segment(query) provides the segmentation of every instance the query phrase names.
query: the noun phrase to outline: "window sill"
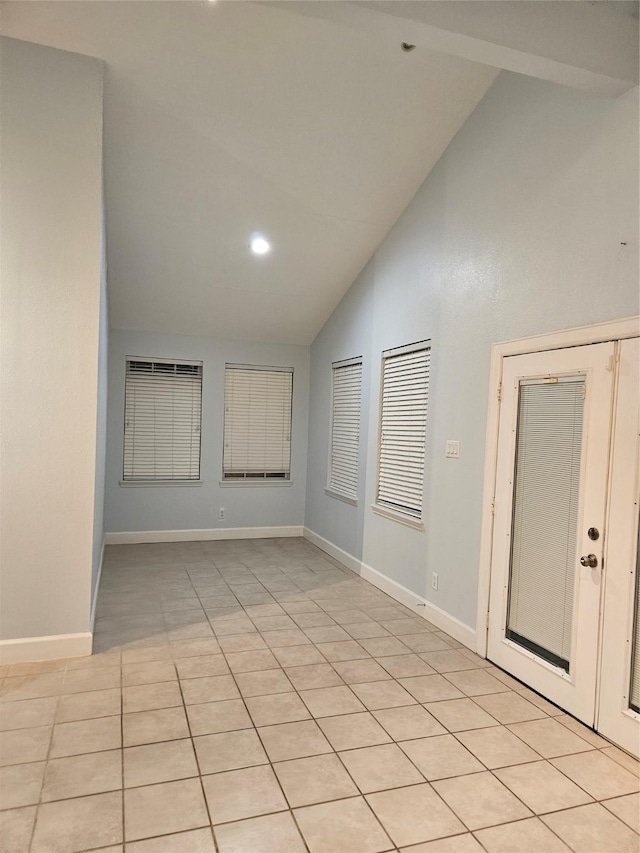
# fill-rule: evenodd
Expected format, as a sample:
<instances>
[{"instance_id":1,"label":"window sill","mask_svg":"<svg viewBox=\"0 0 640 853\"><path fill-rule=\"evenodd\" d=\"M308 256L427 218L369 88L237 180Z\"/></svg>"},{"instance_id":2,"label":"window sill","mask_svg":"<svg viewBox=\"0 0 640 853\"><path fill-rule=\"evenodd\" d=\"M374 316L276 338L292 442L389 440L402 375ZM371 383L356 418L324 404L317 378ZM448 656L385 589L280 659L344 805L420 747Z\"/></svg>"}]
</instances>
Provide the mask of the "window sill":
<instances>
[{"instance_id":1,"label":"window sill","mask_svg":"<svg viewBox=\"0 0 640 853\"><path fill-rule=\"evenodd\" d=\"M358 506L358 502L357 498L353 498L342 494L327 487L324 490L326 495L339 500L346 503L354 506Z\"/></svg>"},{"instance_id":2,"label":"window sill","mask_svg":"<svg viewBox=\"0 0 640 853\"><path fill-rule=\"evenodd\" d=\"M204 481L200 480L156 480L152 481L134 480L119 482L120 487L131 488L135 488L180 487L198 487L203 485Z\"/></svg>"},{"instance_id":3,"label":"window sill","mask_svg":"<svg viewBox=\"0 0 640 853\"><path fill-rule=\"evenodd\" d=\"M423 521L385 507L376 504L372 504L371 508L373 512L379 515L402 524L413 529L424 532L425 528Z\"/></svg>"},{"instance_id":4,"label":"window sill","mask_svg":"<svg viewBox=\"0 0 640 853\"><path fill-rule=\"evenodd\" d=\"M293 480L263 479L231 479L224 479L219 481L219 485L224 488L249 488L256 487L260 488L269 487L289 487L293 485Z\"/></svg>"}]
</instances>

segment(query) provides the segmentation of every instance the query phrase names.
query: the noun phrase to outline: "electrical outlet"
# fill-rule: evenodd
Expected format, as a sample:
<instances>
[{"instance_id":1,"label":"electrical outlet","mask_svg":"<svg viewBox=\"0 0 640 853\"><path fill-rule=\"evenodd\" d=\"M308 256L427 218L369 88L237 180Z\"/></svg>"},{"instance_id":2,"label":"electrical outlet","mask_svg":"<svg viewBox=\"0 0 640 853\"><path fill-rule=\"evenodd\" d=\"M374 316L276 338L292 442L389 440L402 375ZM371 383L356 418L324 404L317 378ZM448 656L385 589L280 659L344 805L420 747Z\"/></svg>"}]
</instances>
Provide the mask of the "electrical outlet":
<instances>
[{"instance_id":1,"label":"electrical outlet","mask_svg":"<svg viewBox=\"0 0 640 853\"><path fill-rule=\"evenodd\" d=\"M431 585L434 590L438 590L438 583L439 577L437 573L433 572L432 574L432 578Z\"/></svg>"},{"instance_id":2,"label":"electrical outlet","mask_svg":"<svg viewBox=\"0 0 640 853\"><path fill-rule=\"evenodd\" d=\"M218 519L222 521L223 520L225 519L225 508L219 508L218 513Z\"/></svg>"},{"instance_id":3,"label":"electrical outlet","mask_svg":"<svg viewBox=\"0 0 640 853\"><path fill-rule=\"evenodd\" d=\"M460 442L456 440L446 440L445 456L448 458L460 458Z\"/></svg>"}]
</instances>

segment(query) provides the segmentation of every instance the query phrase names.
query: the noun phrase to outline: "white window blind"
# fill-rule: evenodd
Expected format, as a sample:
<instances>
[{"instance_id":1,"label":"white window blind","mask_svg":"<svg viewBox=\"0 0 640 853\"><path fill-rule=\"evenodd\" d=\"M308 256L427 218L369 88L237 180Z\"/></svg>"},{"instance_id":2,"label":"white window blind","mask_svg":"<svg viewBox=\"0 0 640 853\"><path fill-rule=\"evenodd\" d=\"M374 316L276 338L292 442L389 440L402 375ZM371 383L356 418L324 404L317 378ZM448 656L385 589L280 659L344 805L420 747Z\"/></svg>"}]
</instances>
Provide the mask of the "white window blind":
<instances>
[{"instance_id":1,"label":"white window blind","mask_svg":"<svg viewBox=\"0 0 640 853\"><path fill-rule=\"evenodd\" d=\"M426 429L430 364L430 345L421 344L414 347L383 353L381 417L377 501L378 505L398 511L419 520L422 514Z\"/></svg>"},{"instance_id":2,"label":"white window blind","mask_svg":"<svg viewBox=\"0 0 640 853\"><path fill-rule=\"evenodd\" d=\"M201 425L202 363L178 363L127 358L125 381L125 414L123 481L145 481L198 480L200 475L200 445Z\"/></svg>"},{"instance_id":3,"label":"white window blind","mask_svg":"<svg viewBox=\"0 0 640 853\"><path fill-rule=\"evenodd\" d=\"M357 498L359 449L362 388L362 360L333 365L331 450L330 457L330 468L328 488L336 493L354 500Z\"/></svg>"},{"instance_id":4,"label":"white window blind","mask_svg":"<svg viewBox=\"0 0 640 853\"><path fill-rule=\"evenodd\" d=\"M265 479L290 479L293 369L227 365L225 375L225 410L224 433L223 474L224 479L260 478Z\"/></svg>"}]
</instances>

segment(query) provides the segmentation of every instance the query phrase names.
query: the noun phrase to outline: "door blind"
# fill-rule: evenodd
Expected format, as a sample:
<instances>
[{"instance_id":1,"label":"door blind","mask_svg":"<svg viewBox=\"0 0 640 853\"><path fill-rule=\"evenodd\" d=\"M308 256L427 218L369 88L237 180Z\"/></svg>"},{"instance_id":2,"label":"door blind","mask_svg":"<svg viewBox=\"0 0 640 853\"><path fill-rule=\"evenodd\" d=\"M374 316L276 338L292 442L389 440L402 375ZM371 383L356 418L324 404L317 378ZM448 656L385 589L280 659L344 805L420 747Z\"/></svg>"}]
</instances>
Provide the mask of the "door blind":
<instances>
[{"instance_id":1,"label":"door blind","mask_svg":"<svg viewBox=\"0 0 640 853\"><path fill-rule=\"evenodd\" d=\"M513 511L507 636L552 663L568 671L571 657L574 586L577 558L577 523L580 488L585 384L584 377L570 377L550 382L536 380L520 382Z\"/></svg>"},{"instance_id":2,"label":"door blind","mask_svg":"<svg viewBox=\"0 0 640 853\"><path fill-rule=\"evenodd\" d=\"M362 361L333 365L332 406L332 420L329 489L348 498L356 499L358 486L359 440L360 427L362 386Z\"/></svg>"},{"instance_id":3,"label":"door blind","mask_svg":"<svg viewBox=\"0 0 640 853\"><path fill-rule=\"evenodd\" d=\"M227 365L225 373L225 410L224 433L223 474L225 479L241 478L290 479L293 369L261 368Z\"/></svg>"},{"instance_id":4,"label":"door blind","mask_svg":"<svg viewBox=\"0 0 640 853\"><path fill-rule=\"evenodd\" d=\"M377 503L399 511L419 520L422 514L427 409L430 366L430 346L422 347L383 356L381 418Z\"/></svg>"},{"instance_id":5,"label":"door blind","mask_svg":"<svg viewBox=\"0 0 640 853\"><path fill-rule=\"evenodd\" d=\"M200 475L200 447L201 425L202 369L201 363L176 363L127 359L125 381L125 415L123 481L199 480Z\"/></svg>"}]
</instances>

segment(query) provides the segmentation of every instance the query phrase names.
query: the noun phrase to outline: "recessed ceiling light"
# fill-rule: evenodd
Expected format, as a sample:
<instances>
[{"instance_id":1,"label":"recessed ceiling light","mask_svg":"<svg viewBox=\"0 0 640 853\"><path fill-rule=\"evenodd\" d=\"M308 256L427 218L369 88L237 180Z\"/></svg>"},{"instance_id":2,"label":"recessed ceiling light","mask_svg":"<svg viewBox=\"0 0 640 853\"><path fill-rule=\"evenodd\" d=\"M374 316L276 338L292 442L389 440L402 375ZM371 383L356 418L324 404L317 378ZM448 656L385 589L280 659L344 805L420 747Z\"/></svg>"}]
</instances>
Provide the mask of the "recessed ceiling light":
<instances>
[{"instance_id":1,"label":"recessed ceiling light","mask_svg":"<svg viewBox=\"0 0 640 853\"><path fill-rule=\"evenodd\" d=\"M262 235L258 233L251 234L250 245L251 250L254 254L263 255L269 252L271 248L269 241Z\"/></svg>"}]
</instances>

